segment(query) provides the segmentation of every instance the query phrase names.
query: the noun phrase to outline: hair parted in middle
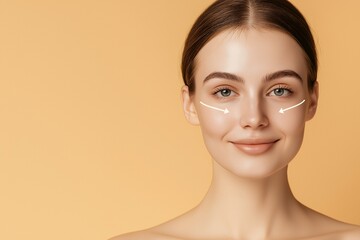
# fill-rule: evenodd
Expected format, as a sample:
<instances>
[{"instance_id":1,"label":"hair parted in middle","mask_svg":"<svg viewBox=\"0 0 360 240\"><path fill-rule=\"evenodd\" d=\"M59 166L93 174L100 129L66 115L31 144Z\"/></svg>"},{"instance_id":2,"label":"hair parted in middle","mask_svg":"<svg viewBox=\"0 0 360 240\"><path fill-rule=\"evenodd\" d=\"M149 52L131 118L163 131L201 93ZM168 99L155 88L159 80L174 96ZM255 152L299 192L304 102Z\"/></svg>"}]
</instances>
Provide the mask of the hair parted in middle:
<instances>
[{"instance_id":1,"label":"hair parted in middle","mask_svg":"<svg viewBox=\"0 0 360 240\"><path fill-rule=\"evenodd\" d=\"M194 93L196 88L195 83L194 74L196 70L196 57L200 50L213 38L221 32L230 29L239 29L243 30L261 28L279 30L291 36L299 45L303 49L305 58L308 66L308 82L309 90L312 91L317 78L318 63L315 43L309 26L304 17L296 7L286 0L217 0L204 11L198 18L192 27L185 42L182 59L182 75L184 83L188 86L190 94Z\"/></svg>"}]
</instances>

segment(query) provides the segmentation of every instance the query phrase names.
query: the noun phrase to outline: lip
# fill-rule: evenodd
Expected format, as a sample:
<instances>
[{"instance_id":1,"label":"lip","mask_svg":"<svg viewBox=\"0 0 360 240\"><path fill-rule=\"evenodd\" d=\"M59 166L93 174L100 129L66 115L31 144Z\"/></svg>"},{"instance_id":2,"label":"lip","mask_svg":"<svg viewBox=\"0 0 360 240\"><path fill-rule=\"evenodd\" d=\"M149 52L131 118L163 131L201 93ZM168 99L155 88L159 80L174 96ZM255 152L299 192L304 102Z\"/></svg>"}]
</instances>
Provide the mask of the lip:
<instances>
[{"instance_id":1,"label":"lip","mask_svg":"<svg viewBox=\"0 0 360 240\"><path fill-rule=\"evenodd\" d=\"M259 155L264 153L271 149L279 140L280 139L245 139L243 140L242 140L231 142L235 147L244 153L250 155Z\"/></svg>"}]
</instances>

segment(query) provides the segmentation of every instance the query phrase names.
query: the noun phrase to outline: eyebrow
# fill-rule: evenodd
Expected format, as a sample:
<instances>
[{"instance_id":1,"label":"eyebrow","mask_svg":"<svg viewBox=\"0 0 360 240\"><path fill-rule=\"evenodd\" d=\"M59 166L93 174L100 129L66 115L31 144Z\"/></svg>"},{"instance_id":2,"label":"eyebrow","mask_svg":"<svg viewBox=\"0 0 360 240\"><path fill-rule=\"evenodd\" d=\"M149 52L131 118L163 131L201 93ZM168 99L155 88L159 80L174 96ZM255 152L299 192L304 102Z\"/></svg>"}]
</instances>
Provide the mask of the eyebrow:
<instances>
[{"instance_id":1,"label":"eyebrow","mask_svg":"<svg viewBox=\"0 0 360 240\"><path fill-rule=\"evenodd\" d=\"M234 74L225 72L212 72L214 73L210 73L204 80L203 83L204 83L212 79L216 78L229 80L233 81L242 82L243 84L244 80L242 78Z\"/></svg>"},{"instance_id":2,"label":"eyebrow","mask_svg":"<svg viewBox=\"0 0 360 240\"><path fill-rule=\"evenodd\" d=\"M291 77L300 80L301 82L303 81L300 75L294 71L292 70L281 70L273 73L268 74L264 77L264 81L267 82L272 81L276 79L287 77ZM204 79L203 83L215 78L224 79L239 82L244 83L244 80L239 76L231 73L223 72L214 72L210 74Z\"/></svg>"},{"instance_id":3,"label":"eyebrow","mask_svg":"<svg viewBox=\"0 0 360 240\"><path fill-rule=\"evenodd\" d=\"M282 70L280 71L276 71L278 72L271 73L265 76L264 81L267 82L277 79L287 77L291 77L300 80L302 82L303 80L299 74L292 70Z\"/></svg>"}]
</instances>

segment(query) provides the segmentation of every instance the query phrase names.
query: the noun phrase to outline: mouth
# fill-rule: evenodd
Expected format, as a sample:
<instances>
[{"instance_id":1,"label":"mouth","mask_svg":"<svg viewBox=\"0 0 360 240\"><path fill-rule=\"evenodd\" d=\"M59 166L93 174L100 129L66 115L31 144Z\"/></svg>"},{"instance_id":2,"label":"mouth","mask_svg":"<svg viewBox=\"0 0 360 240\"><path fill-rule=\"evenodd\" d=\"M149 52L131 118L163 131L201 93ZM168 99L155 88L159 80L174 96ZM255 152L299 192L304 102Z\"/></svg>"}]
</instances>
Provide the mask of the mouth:
<instances>
[{"instance_id":1,"label":"mouth","mask_svg":"<svg viewBox=\"0 0 360 240\"><path fill-rule=\"evenodd\" d=\"M271 149L280 139L245 139L243 140L231 142L237 149L244 153L248 155L259 155L264 153Z\"/></svg>"}]
</instances>

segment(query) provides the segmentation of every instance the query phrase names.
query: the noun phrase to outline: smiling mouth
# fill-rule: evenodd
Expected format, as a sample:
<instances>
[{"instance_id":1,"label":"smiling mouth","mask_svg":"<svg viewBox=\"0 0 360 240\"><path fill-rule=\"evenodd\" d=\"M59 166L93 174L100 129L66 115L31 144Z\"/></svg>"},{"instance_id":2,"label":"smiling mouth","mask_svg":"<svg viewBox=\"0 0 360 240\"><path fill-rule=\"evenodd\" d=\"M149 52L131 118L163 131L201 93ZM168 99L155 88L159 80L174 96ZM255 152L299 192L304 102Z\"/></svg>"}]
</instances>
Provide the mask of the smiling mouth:
<instances>
[{"instance_id":1,"label":"smiling mouth","mask_svg":"<svg viewBox=\"0 0 360 240\"><path fill-rule=\"evenodd\" d=\"M242 152L249 155L259 155L264 153L271 149L280 139L272 140L263 140L257 139L255 140L246 140L234 142L231 142L234 146Z\"/></svg>"}]
</instances>

